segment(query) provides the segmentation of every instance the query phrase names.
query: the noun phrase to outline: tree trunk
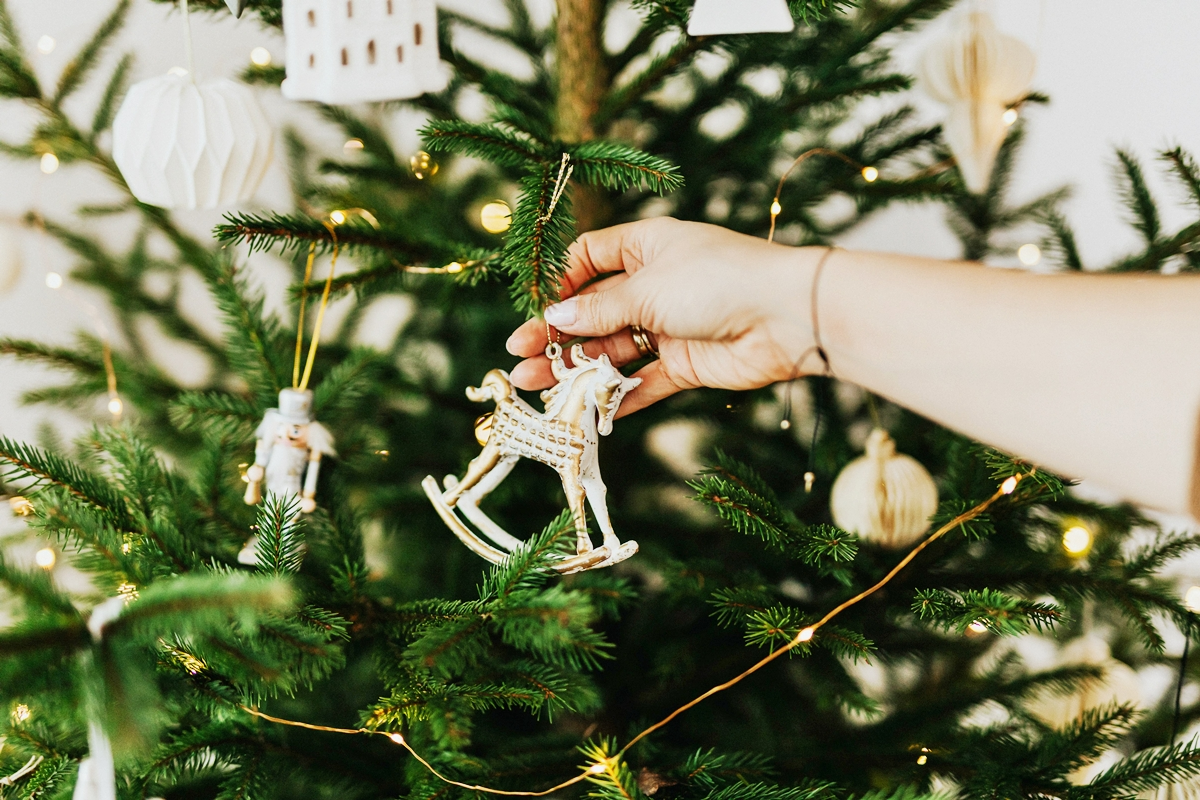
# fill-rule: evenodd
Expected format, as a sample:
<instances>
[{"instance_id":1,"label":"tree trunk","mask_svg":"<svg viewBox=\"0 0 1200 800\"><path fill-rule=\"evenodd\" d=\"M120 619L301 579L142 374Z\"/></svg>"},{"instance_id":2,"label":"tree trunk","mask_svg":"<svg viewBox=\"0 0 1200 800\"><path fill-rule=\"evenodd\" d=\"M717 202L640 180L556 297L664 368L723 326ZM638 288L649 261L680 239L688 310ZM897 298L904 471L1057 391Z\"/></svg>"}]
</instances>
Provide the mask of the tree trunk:
<instances>
[{"instance_id":1,"label":"tree trunk","mask_svg":"<svg viewBox=\"0 0 1200 800\"><path fill-rule=\"evenodd\" d=\"M565 142L574 144L589 141L597 137L594 121L609 85L602 39L606 0L557 0L557 45L556 58L558 85L557 107L558 135ZM576 186L573 196L575 213L580 233L602 226L607 222L608 208L602 189Z\"/></svg>"}]
</instances>

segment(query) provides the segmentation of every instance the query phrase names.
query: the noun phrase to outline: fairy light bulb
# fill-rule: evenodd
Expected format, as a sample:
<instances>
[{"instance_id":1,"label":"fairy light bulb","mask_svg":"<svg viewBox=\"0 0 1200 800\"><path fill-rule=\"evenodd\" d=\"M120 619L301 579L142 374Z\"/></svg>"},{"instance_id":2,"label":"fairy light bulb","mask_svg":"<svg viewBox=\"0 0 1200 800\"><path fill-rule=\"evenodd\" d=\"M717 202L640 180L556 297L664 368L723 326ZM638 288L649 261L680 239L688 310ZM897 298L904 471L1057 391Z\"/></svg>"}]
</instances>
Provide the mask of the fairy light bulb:
<instances>
[{"instance_id":1,"label":"fairy light bulb","mask_svg":"<svg viewBox=\"0 0 1200 800\"><path fill-rule=\"evenodd\" d=\"M799 634L797 638L799 642L807 642L812 640L815 634L815 628L810 626L802 630Z\"/></svg>"},{"instance_id":2,"label":"fairy light bulb","mask_svg":"<svg viewBox=\"0 0 1200 800\"><path fill-rule=\"evenodd\" d=\"M876 167L870 166L866 166L861 170L861 174L864 180L869 183L875 182L879 177L879 171Z\"/></svg>"},{"instance_id":3,"label":"fairy light bulb","mask_svg":"<svg viewBox=\"0 0 1200 800\"><path fill-rule=\"evenodd\" d=\"M272 61L272 56L269 50L264 47L260 46L254 48L250 54L251 63L259 67L266 67L271 65Z\"/></svg>"},{"instance_id":4,"label":"fairy light bulb","mask_svg":"<svg viewBox=\"0 0 1200 800\"><path fill-rule=\"evenodd\" d=\"M1069 555L1076 557L1080 557L1084 555L1091 549L1093 541L1093 535L1089 529L1080 524L1075 524L1065 530L1062 537L1062 546Z\"/></svg>"},{"instance_id":5,"label":"fairy light bulb","mask_svg":"<svg viewBox=\"0 0 1200 800\"><path fill-rule=\"evenodd\" d=\"M507 204L501 201L493 201L483 206L480 212L480 222L485 231L494 234L500 234L508 231L512 224L511 209Z\"/></svg>"},{"instance_id":6,"label":"fairy light bulb","mask_svg":"<svg viewBox=\"0 0 1200 800\"><path fill-rule=\"evenodd\" d=\"M975 634L981 634L987 632L987 626L984 622L977 620L969 624L968 629Z\"/></svg>"},{"instance_id":7,"label":"fairy light bulb","mask_svg":"<svg viewBox=\"0 0 1200 800\"><path fill-rule=\"evenodd\" d=\"M48 288L57 290L62 287L64 280L61 274L54 272L49 272L45 278L45 283Z\"/></svg>"},{"instance_id":8,"label":"fairy light bulb","mask_svg":"<svg viewBox=\"0 0 1200 800\"><path fill-rule=\"evenodd\" d=\"M788 431L792 426L791 420L785 419L780 422L780 429L784 431Z\"/></svg>"},{"instance_id":9,"label":"fairy light bulb","mask_svg":"<svg viewBox=\"0 0 1200 800\"><path fill-rule=\"evenodd\" d=\"M1016 123L1019 117L1019 111L1015 108L1009 108L1003 113L1002 118L1005 125L1010 127Z\"/></svg>"},{"instance_id":10,"label":"fairy light bulb","mask_svg":"<svg viewBox=\"0 0 1200 800\"><path fill-rule=\"evenodd\" d=\"M1189 611L1196 613L1200 613L1200 586L1193 586L1187 590L1185 598L1185 604Z\"/></svg>"},{"instance_id":11,"label":"fairy light bulb","mask_svg":"<svg viewBox=\"0 0 1200 800\"><path fill-rule=\"evenodd\" d=\"M1036 244L1028 243L1019 248L1017 252L1018 258L1022 265L1029 267L1036 266L1042 260L1042 254L1040 249Z\"/></svg>"},{"instance_id":12,"label":"fairy light bulb","mask_svg":"<svg viewBox=\"0 0 1200 800\"><path fill-rule=\"evenodd\" d=\"M114 396L109 401L107 406L109 413L115 417L122 416L124 408L122 399L120 397Z\"/></svg>"},{"instance_id":13,"label":"fairy light bulb","mask_svg":"<svg viewBox=\"0 0 1200 800\"><path fill-rule=\"evenodd\" d=\"M815 482L816 474L810 471L805 473L804 477L805 489L805 493L811 493Z\"/></svg>"},{"instance_id":14,"label":"fairy light bulb","mask_svg":"<svg viewBox=\"0 0 1200 800\"><path fill-rule=\"evenodd\" d=\"M37 45L38 52L43 55L50 55L55 49L57 44L54 37L48 35L44 35L39 38Z\"/></svg>"},{"instance_id":15,"label":"fairy light bulb","mask_svg":"<svg viewBox=\"0 0 1200 800\"><path fill-rule=\"evenodd\" d=\"M37 566L45 571L49 571L53 569L57 561L57 557L53 548L47 547L37 551L34 559Z\"/></svg>"},{"instance_id":16,"label":"fairy light bulb","mask_svg":"<svg viewBox=\"0 0 1200 800\"><path fill-rule=\"evenodd\" d=\"M351 138L344 143L343 148L345 152L359 151L363 150L365 146L363 140L356 138Z\"/></svg>"},{"instance_id":17,"label":"fairy light bulb","mask_svg":"<svg viewBox=\"0 0 1200 800\"><path fill-rule=\"evenodd\" d=\"M335 210L330 215L331 221L336 225L343 225L347 220L346 213L340 210Z\"/></svg>"},{"instance_id":18,"label":"fairy light bulb","mask_svg":"<svg viewBox=\"0 0 1200 800\"><path fill-rule=\"evenodd\" d=\"M388 738L394 743L401 746L405 745L405 739L402 734L396 732L388 735Z\"/></svg>"},{"instance_id":19,"label":"fairy light bulb","mask_svg":"<svg viewBox=\"0 0 1200 800\"><path fill-rule=\"evenodd\" d=\"M58 170L60 162L57 156L52 153L46 153L41 156L40 163L40 169L43 174L52 174Z\"/></svg>"},{"instance_id":20,"label":"fairy light bulb","mask_svg":"<svg viewBox=\"0 0 1200 800\"><path fill-rule=\"evenodd\" d=\"M463 271L464 267L461 263L457 262L453 262L447 265L446 270L448 273L453 274L459 273Z\"/></svg>"},{"instance_id":21,"label":"fairy light bulb","mask_svg":"<svg viewBox=\"0 0 1200 800\"><path fill-rule=\"evenodd\" d=\"M1003 482L1000 488L1002 493L1006 495L1011 495L1015 490L1018 484L1019 479L1015 476L1011 476Z\"/></svg>"},{"instance_id":22,"label":"fairy light bulb","mask_svg":"<svg viewBox=\"0 0 1200 800\"><path fill-rule=\"evenodd\" d=\"M30 708L24 704L18 704L14 709L12 713L12 719L17 723L21 723L30 719L32 715Z\"/></svg>"},{"instance_id":23,"label":"fairy light bulb","mask_svg":"<svg viewBox=\"0 0 1200 800\"><path fill-rule=\"evenodd\" d=\"M783 209L781 203L777 200L772 203L770 211L773 216L777 216L781 214Z\"/></svg>"},{"instance_id":24,"label":"fairy light bulb","mask_svg":"<svg viewBox=\"0 0 1200 800\"><path fill-rule=\"evenodd\" d=\"M596 775L603 773L606 769L606 765L602 762L597 762L589 767L587 770L587 774Z\"/></svg>"}]
</instances>

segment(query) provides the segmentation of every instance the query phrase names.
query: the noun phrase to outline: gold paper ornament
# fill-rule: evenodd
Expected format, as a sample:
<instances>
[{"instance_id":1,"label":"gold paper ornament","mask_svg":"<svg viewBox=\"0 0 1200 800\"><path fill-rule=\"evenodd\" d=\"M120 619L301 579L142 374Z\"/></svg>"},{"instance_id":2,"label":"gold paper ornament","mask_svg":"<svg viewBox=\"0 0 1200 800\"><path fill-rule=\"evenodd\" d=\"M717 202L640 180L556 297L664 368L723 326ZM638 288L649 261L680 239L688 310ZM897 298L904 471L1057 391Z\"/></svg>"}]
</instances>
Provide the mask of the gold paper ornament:
<instances>
[{"instance_id":1,"label":"gold paper ornament","mask_svg":"<svg viewBox=\"0 0 1200 800\"><path fill-rule=\"evenodd\" d=\"M929 519L937 511L938 495L936 484L926 469L913 458L896 452L895 443L886 431L875 428L868 438L865 455L848 464L842 471L833 485L830 502L834 521L839 527L857 534L863 539L888 548L903 548L916 542L928 529Z\"/></svg>"},{"instance_id":2,"label":"gold paper ornament","mask_svg":"<svg viewBox=\"0 0 1200 800\"><path fill-rule=\"evenodd\" d=\"M989 15L982 12L971 12L959 18L950 34L937 42L925 53L920 66L920 80L927 93L948 107L949 114L944 125L945 137L957 161L968 189L977 194L987 190L996 158L1009 128L1005 115L1013 104L1023 99L1030 89L1035 69L1035 56L1029 47L1016 38L1000 33Z\"/></svg>"}]
</instances>

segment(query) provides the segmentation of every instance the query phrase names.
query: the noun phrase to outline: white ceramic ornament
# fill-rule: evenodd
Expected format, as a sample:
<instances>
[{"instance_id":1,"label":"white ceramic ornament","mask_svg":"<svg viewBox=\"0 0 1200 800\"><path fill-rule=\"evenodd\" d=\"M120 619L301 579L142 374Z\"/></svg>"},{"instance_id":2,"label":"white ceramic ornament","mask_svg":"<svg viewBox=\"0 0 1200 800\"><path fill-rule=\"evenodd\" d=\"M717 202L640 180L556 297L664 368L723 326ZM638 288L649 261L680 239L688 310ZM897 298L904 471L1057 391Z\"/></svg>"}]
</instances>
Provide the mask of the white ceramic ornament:
<instances>
[{"instance_id":1,"label":"white ceramic ornament","mask_svg":"<svg viewBox=\"0 0 1200 800\"><path fill-rule=\"evenodd\" d=\"M1105 640L1095 635L1087 635L1066 644L1055 663L1057 667L1089 665L1103 668L1102 678L1085 683L1077 692L1069 695L1059 695L1046 688L1028 704L1028 710L1046 724L1056 729L1060 729L1078 721L1086 711L1118 704L1140 707L1142 702L1141 687L1136 673L1127 665L1113 658L1109 646Z\"/></svg>"},{"instance_id":2,"label":"white ceramic ornament","mask_svg":"<svg viewBox=\"0 0 1200 800\"><path fill-rule=\"evenodd\" d=\"M901 548L915 543L928 530L930 517L937 511L938 495L936 484L926 469L917 461L909 456L897 453L895 443L885 430L875 428L868 438L865 455L848 464L838 476L831 490L831 509L835 523L843 529L857 534L863 539L888 548Z\"/></svg>"},{"instance_id":3,"label":"white ceramic ornament","mask_svg":"<svg viewBox=\"0 0 1200 800\"><path fill-rule=\"evenodd\" d=\"M287 78L282 85L282 94L289 99L315 101L335 105L411 98L444 88L446 81L440 66L436 6L434 0L283 0L283 17L287 56Z\"/></svg>"},{"instance_id":4,"label":"white ceramic ornament","mask_svg":"<svg viewBox=\"0 0 1200 800\"><path fill-rule=\"evenodd\" d=\"M240 18L240 17L248 5L248 0L226 0L226 3L231 11L236 17Z\"/></svg>"},{"instance_id":5,"label":"white ceramic ornament","mask_svg":"<svg viewBox=\"0 0 1200 800\"><path fill-rule=\"evenodd\" d=\"M944 127L945 137L957 161L968 189L976 194L987 190L997 155L1007 134L1008 125L1004 118L1005 111L1029 92L1035 69L1035 55L1022 41L998 31L992 18L984 12L971 12L959 18L951 32L932 46L923 56L920 66L920 80L926 92L949 108Z\"/></svg>"},{"instance_id":6,"label":"white ceramic ornament","mask_svg":"<svg viewBox=\"0 0 1200 800\"><path fill-rule=\"evenodd\" d=\"M173 73L136 83L130 90L115 119L113 131L113 157L136 199L146 204L175 209L210 209L250 199L257 189L272 159L274 134L251 89L226 78L197 85L188 74Z\"/></svg>"},{"instance_id":7,"label":"white ceramic ornament","mask_svg":"<svg viewBox=\"0 0 1200 800\"><path fill-rule=\"evenodd\" d=\"M694 36L781 32L788 32L794 30L794 22L785 0L697 0L689 22L688 34Z\"/></svg>"}]
</instances>

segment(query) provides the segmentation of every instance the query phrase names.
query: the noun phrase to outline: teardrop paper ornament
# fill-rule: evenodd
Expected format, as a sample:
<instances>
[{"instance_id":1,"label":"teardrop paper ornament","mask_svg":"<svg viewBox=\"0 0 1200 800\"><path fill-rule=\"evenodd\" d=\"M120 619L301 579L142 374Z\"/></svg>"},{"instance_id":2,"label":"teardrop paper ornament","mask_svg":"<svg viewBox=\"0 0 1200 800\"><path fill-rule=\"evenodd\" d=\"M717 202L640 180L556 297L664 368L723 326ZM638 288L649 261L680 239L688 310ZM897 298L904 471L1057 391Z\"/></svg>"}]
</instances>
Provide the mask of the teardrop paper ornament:
<instances>
[{"instance_id":1,"label":"teardrop paper ornament","mask_svg":"<svg viewBox=\"0 0 1200 800\"><path fill-rule=\"evenodd\" d=\"M174 73L136 83L130 90L113 124L113 157L135 197L145 204L178 209L214 208L251 199L272 160L273 132L251 89L226 78L197 85L189 75Z\"/></svg>"},{"instance_id":2,"label":"teardrop paper ornament","mask_svg":"<svg viewBox=\"0 0 1200 800\"><path fill-rule=\"evenodd\" d=\"M1004 112L1029 92L1035 69L1035 57L1031 49L1021 41L998 31L992 18L984 12L971 12L959 18L951 32L932 46L923 56L920 66L920 77L924 90L949 108L944 128L945 137L957 161L968 189L975 194L986 191L999 150L1007 134Z\"/></svg>"},{"instance_id":3,"label":"teardrop paper ornament","mask_svg":"<svg viewBox=\"0 0 1200 800\"><path fill-rule=\"evenodd\" d=\"M241 18L240 17L248 5L248 0L226 0L226 3L235 17Z\"/></svg>"},{"instance_id":4,"label":"teardrop paper ornament","mask_svg":"<svg viewBox=\"0 0 1200 800\"><path fill-rule=\"evenodd\" d=\"M287 77L280 90L291 100L310 100L335 105L411 98L444 88L448 80L440 65L437 12L434 0L283 0L282 8L287 54Z\"/></svg>"},{"instance_id":5,"label":"teardrop paper ornament","mask_svg":"<svg viewBox=\"0 0 1200 800\"><path fill-rule=\"evenodd\" d=\"M839 527L857 534L863 539L888 548L901 548L914 543L928 530L930 517L937 511L938 495L936 484L926 469L913 458L896 452L895 443L885 430L875 429L868 438L865 455L847 465L836 479L831 492L831 508L834 521Z\"/></svg>"},{"instance_id":6,"label":"teardrop paper ornament","mask_svg":"<svg viewBox=\"0 0 1200 800\"><path fill-rule=\"evenodd\" d=\"M1083 683L1075 692L1065 695L1059 694L1048 688L1038 693L1029 704L1029 711L1049 726L1060 729L1079 721L1087 711L1116 704L1140 707L1142 703L1141 686L1136 672L1126 664L1112 657L1108 643L1101 636L1087 635L1066 644L1056 661L1056 667L1087 666L1100 667L1103 672L1100 678Z\"/></svg>"},{"instance_id":7,"label":"teardrop paper ornament","mask_svg":"<svg viewBox=\"0 0 1200 800\"><path fill-rule=\"evenodd\" d=\"M688 33L692 36L781 32L788 32L794 30L794 22L785 0L697 0L689 22Z\"/></svg>"}]
</instances>

